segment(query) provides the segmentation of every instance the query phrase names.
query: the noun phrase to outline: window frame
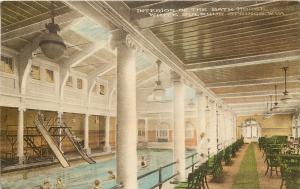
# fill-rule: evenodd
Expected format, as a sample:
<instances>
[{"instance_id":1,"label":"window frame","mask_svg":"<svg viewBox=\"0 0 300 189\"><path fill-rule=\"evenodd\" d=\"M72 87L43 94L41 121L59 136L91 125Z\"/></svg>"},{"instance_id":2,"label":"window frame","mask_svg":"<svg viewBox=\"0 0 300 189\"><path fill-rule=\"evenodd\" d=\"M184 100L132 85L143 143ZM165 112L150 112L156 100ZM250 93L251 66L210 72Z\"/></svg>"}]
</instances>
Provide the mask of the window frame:
<instances>
[{"instance_id":1,"label":"window frame","mask_svg":"<svg viewBox=\"0 0 300 189\"><path fill-rule=\"evenodd\" d=\"M193 139L194 137L194 133L195 129L191 123L186 123L185 132L185 138L188 139Z\"/></svg>"},{"instance_id":2,"label":"window frame","mask_svg":"<svg viewBox=\"0 0 300 189\"><path fill-rule=\"evenodd\" d=\"M83 79L79 78L76 79L76 87L77 87L77 89L80 89L81 90L83 89ZM80 85L79 84L80 83ZM80 86L80 87L79 87Z\"/></svg>"},{"instance_id":3,"label":"window frame","mask_svg":"<svg viewBox=\"0 0 300 189\"><path fill-rule=\"evenodd\" d=\"M49 69L46 68L45 71L46 75L45 73L46 76L45 81L49 83L55 83L54 72L53 70ZM47 79L50 78L49 75L49 73L52 73L52 80Z\"/></svg>"},{"instance_id":4,"label":"window frame","mask_svg":"<svg viewBox=\"0 0 300 189\"><path fill-rule=\"evenodd\" d=\"M3 54L1 56L1 61L0 67L1 67L4 69L2 71L1 68L0 68L0 72L8 74L14 74L15 72L14 62L14 58L10 56L7 56ZM11 64L9 71L6 70L8 66L6 65ZM5 62L7 61L3 60L2 59L6 59L11 61L9 62Z\"/></svg>"},{"instance_id":5,"label":"window frame","mask_svg":"<svg viewBox=\"0 0 300 189\"><path fill-rule=\"evenodd\" d=\"M73 87L73 77L72 76L68 76L66 83L66 86L74 88Z\"/></svg>"},{"instance_id":6,"label":"window frame","mask_svg":"<svg viewBox=\"0 0 300 189\"><path fill-rule=\"evenodd\" d=\"M30 75L31 79L41 81L41 67L38 65L31 65ZM34 68L38 68L38 78L36 78L33 74L33 70Z\"/></svg>"}]
</instances>

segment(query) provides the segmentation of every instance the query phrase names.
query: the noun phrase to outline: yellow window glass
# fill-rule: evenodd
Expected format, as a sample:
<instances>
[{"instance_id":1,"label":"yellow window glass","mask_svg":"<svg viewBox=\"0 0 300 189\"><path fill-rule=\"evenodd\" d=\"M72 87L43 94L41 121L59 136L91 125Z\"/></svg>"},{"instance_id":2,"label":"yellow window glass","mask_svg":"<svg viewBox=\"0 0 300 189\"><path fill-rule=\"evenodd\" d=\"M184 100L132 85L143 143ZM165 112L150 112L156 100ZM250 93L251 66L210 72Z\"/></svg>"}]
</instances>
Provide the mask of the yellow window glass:
<instances>
[{"instance_id":1,"label":"yellow window glass","mask_svg":"<svg viewBox=\"0 0 300 189\"><path fill-rule=\"evenodd\" d=\"M1 60L0 71L7 73L14 73L13 64L13 59L9 57L1 56Z\"/></svg>"},{"instance_id":2,"label":"yellow window glass","mask_svg":"<svg viewBox=\"0 0 300 189\"><path fill-rule=\"evenodd\" d=\"M41 67L37 66L32 65L31 69L31 73L30 74L32 79L40 80L40 68Z\"/></svg>"},{"instance_id":3,"label":"yellow window glass","mask_svg":"<svg viewBox=\"0 0 300 189\"><path fill-rule=\"evenodd\" d=\"M54 82L54 72L51 70L46 69L46 81L52 83Z\"/></svg>"},{"instance_id":4,"label":"yellow window glass","mask_svg":"<svg viewBox=\"0 0 300 189\"><path fill-rule=\"evenodd\" d=\"M82 79L77 79L77 87L78 89L82 89L83 87L83 83Z\"/></svg>"}]
</instances>

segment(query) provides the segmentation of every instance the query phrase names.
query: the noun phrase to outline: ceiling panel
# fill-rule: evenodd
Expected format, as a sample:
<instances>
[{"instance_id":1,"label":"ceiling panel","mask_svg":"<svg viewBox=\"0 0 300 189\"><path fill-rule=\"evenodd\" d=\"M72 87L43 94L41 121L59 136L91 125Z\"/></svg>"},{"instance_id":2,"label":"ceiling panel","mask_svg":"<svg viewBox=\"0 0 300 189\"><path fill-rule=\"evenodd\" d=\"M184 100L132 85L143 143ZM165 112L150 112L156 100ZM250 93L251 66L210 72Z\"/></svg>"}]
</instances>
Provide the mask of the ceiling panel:
<instances>
[{"instance_id":1,"label":"ceiling panel","mask_svg":"<svg viewBox=\"0 0 300 189\"><path fill-rule=\"evenodd\" d=\"M272 63L255 65L238 67L225 68L208 70L195 72L198 77L204 82L207 84L210 83L214 83L232 81L247 80L253 79L268 78L277 77L281 77L285 76L281 68L285 66L288 66L288 76L299 75L300 75L300 60L297 61Z\"/></svg>"},{"instance_id":2,"label":"ceiling panel","mask_svg":"<svg viewBox=\"0 0 300 189\"><path fill-rule=\"evenodd\" d=\"M218 96L218 94L235 93L247 92L260 91L273 91L273 89L275 94L275 84L264 84L262 85L244 86L235 87L217 88L211 90L216 93ZM290 82L288 84L287 82L287 87L288 91L290 89L300 88L300 82ZM284 83L279 83L281 84L276 84L277 86L277 90L278 94L283 92L284 90ZM282 80L284 80L283 78Z\"/></svg>"},{"instance_id":3,"label":"ceiling panel","mask_svg":"<svg viewBox=\"0 0 300 189\"><path fill-rule=\"evenodd\" d=\"M197 63L207 61L219 60L231 58L236 58L246 56L251 56L299 49L300 43L300 7L299 2L272 2L261 4L261 2L252 2L252 7L258 6L267 10L278 8L282 11L282 15L262 16L206 16L200 17L184 22L177 22L166 26L156 27L152 29L153 33L164 43L185 63ZM226 2L226 7L231 6L239 6L246 2ZM211 3L211 7L217 6L217 2Z\"/></svg>"},{"instance_id":4,"label":"ceiling panel","mask_svg":"<svg viewBox=\"0 0 300 189\"><path fill-rule=\"evenodd\" d=\"M15 1L5 1L1 3L1 26L2 32L7 32L13 29L15 29L19 27L23 27L40 21L45 20L50 18L50 11L52 8L51 2L49 1L19 1L21 2ZM72 10L70 8L66 6L63 2L57 1L53 1L54 13L55 16L57 16L65 13Z\"/></svg>"}]
</instances>

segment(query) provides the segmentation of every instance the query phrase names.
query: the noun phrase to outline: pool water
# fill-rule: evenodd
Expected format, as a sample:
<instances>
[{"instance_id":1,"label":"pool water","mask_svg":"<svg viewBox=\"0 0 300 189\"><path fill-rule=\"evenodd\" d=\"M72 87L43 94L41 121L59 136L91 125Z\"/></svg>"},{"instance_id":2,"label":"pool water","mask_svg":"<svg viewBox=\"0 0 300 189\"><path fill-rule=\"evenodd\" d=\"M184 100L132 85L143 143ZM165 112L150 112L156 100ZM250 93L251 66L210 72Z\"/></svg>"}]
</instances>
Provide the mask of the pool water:
<instances>
[{"instance_id":1,"label":"pool water","mask_svg":"<svg viewBox=\"0 0 300 189\"><path fill-rule=\"evenodd\" d=\"M23 175L24 171L20 171L20 172L13 175L9 174L10 175L1 175L1 185L2 189L29 189L38 188L38 186L43 184L44 180L49 180L52 189L55 189L56 178L60 177L64 185L64 189L88 189L93 188L95 179L105 180L108 177L107 172L109 170L113 170L115 174L116 158L109 160L99 161L95 164L90 164L84 163L67 168L53 167L49 167L49 169L43 169L30 172L27 173L27 178L24 180ZM158 168L161 166L168 164L172 162L173 156L172 150L164 150L147 149L143 150L138 150L138 157L144 156L149 163L147 168L138 168L138 175L141 175ZM139 189L148 189L158 183L158 171L139 180ZM173 174L174 165L169 167L162 170L162 176L163 179L167 178ZM110 181L102 182L102 186L104 189L108 189L116 185L116 181L112 180ZM186 156L194 152L192 151L187 151ZM187 159L187 166L192 162Z\"/></svg>"}]
</instances>

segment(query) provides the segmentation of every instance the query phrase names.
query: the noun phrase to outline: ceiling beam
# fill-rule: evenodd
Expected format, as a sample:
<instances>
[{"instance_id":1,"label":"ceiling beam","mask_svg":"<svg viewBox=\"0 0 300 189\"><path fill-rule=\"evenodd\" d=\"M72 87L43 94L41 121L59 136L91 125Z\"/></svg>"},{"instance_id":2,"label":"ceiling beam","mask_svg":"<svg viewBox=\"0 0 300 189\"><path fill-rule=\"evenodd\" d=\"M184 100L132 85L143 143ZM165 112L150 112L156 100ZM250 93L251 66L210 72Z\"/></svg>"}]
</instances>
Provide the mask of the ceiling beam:
<instances>
[{"instance_id":1,"label":"ceiling beam","mask_svg":"<svg viewBox=\"0 0 300 189\"><path fill-rule=\"evenodd\" d=\"M128 17L130 14L130 10L128 10L128 7L122 4L116 4L111 1L98 1L88 2L84 1L80 2L76 2L68 1L67 4L71 5L73 9L79 10L83 14L100 25L105 17L107 23L109 19L117 28L121 28L125 31L136 41L138 41L142 48L146 52L159 59L163 62L167 64L170 68L180 74L183 78L192 82L196 89L204 92L211 98L216 99L221 103L222 103L212 91L206 89L202 81L194 74L189 73L184 70L183 66L183 62L164 45L151 31L146 29L142 31L136 28ZM91 12L95 13L92 16Z\"/></svg>"},{"instance_id":2,"label":"ceiling beam","mask_svg":"<svg viewBox=\"0 0 300 189\"><path fill-rule=\"evenodd\" d=\"M235 113L239 116L247 116L260 115L264 115L265 113L265 112L261 110L256 110L250 111L244 110L246 111L240 111ZM271 115L286 114L291 114L295 112L295 110L293 109L289 110L285 110L280 112L274 113Z\"/></svg>"},{"instance_id":3,"label":"ceiling beam","mask_svg":"<svg viewBox=\"0 0 300 189\"><path fill-rule=\"evenodd\" d=\"M212 89L215 88L227 88L244 86L263 85L273 84L277 84L284 83L284 77L275 77L271 78L264 78L248 80L244 80L232 81L224 82L210 83L205 86ZM292 76L287 76L287 82L296 82L300 81L300 75L296 75Z\"/></svg>"},{"instance_id":4,"label":"ceiling beam","mask_svg":"<svg viewBox=\"0 0 300 189\"><path fill-rule=\"evenodd\" d=\"M228 105L232 108L240 107L244 107L259 106L266 106L267 102L266 100L262 101L250 102L245 102L231 103L227 103L227 105ZM294 99L290 100L288 104L295 104L300 102L300 99ZM278 103L282 104L281 102Z\"/></svg>"},{"instance_id":5,"label":"ceiling beam","mask_svg":"<svg viewBox=\"0 0 300 189\"><path fill-rule=\"evenodd\" d=\"M28 24L22 27L17 27L8 31L3 31L2 29L1 38L2 42L4 42L17 38L36 32L38 32L44 30L45 30L45 24L49 23L50 22L49 19L47 19L32 24ZM83 16L76 11L71 11L66 13L55 17L55 23L59 25L65 24L73 21L74 20L79 18Z\"/></svg>"},{"instance_id":6,"label":"ceiling beam","mask_svg":"<svg viewBox=\"0 0 300 189\"><path fill-rule=\"evenodd\" d=\"M137 81L137 85L136 83L137 87L139 87L148 82L152 80L157 77L157 71L155 70L153 70L151 74L147 75L147 76L146 78L138 79ZM160 71L160 73L161 75L163 71Z\"/></svg>"},{"instance_id":7,"label":"ceiling beam","mask_svg":"<svg viewBox=\"0 0 300 189\"><path fill-rule=\"evenodd\" d=\"M266 64L282 62L300 60L300 50L292 50L294 51L290 51L275 53L273 53L261 55L242 57L240 58L228 59L212 61L198 63L194 63L186 64L184 68L188 71L198 71L205 70L218 69L235 67L248 66L256 65L261 64Z\"/></svg>"},{"instance_id":8,"label":"ceiling beam","mask_svg":"<svg viewBox=\"0 0 300 189\"><path fill-rule=\"evenodd\" d=\"M218 95L219 97L223 99L238 98L252 97L267 96L274 95L274 90L269 90L271 91L260 91L246 92L230 93L222 94ZM288 89L289 94L293 95L294 94L300 94L300 89ZM278 96L282 96L280 92Z\"/></svg>"},{"instance_id":9,"label":"ceiling beam","mask_svg":"<svg viewBox=\"0 0 300 189\"><path fill-rule=\"evenodd\" d=\"M116 64L107 64L103 67L105 68L97 69L89 73L88 74L88 80L93 80L98 77L102 76L107 73L116 68Z\"/></svg>"},{"instance_id":10,"label":"ceiling beam","mask_svg":"<svg viewBox=\"0 0 300 189\"><path fill-rule=\"evenodd\" d=\"M91 2L85 1L66 1L65 3L73 9L79 12L89 18L90 18L98 24L110 31L113 30L117 29L110 21L110 19L102 15L98 15L101 14L98 10L99 9L98 7L99 5L95 2L89 1ZM122 12L124 12L123 10Z\"/></svg>"},{"instance_id":11,"label":"ceiling beam","mask_svg":"<svg viewBox=\"0 0 300 189\"><path fill-rule=\"evenodd\" d=\"M91 44L85 49L79 52L74 52L76 53L72 55L71 58L66 60L63 64L67 65L65 66L70 68L73 67L74 67L83 61L97 52L97 51L106 46L106 45L102 40L102 42Z\"/></svg>"},{"instance_id":12,"label":"ceiling beam","mask_svg":"<svg viewBox=\"0 0 300 189\"><path fill-rule=\"evenodd\" d=\"M246 107L242 108L233 108L233 111L237 112L246 111L265 111L268 109L265 107ZM289 107L281 107L278 109L278 113L279 111L290 110L295 110L299 107L293 106L294 107L287 106Z\"/></svg>"}]
</instances>

